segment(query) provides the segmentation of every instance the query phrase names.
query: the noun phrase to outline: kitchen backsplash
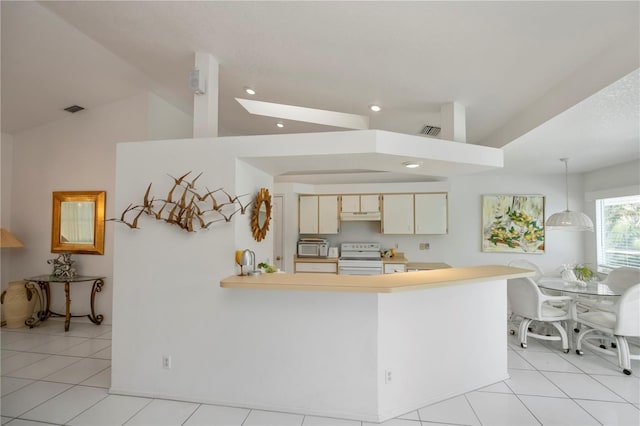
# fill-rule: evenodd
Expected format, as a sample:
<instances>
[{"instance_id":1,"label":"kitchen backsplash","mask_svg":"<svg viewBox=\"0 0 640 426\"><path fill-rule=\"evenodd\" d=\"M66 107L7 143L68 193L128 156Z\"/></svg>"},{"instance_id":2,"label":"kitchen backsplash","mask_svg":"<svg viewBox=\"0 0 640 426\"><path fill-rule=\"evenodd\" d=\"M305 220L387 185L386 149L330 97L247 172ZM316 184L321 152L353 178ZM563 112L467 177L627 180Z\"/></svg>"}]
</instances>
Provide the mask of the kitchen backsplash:
<instances>
[{"instance_id":1,"label":"kitchen backsplash","mask_svg":"<svg viewBox=\"0 0 640 426\"><path fill-rule=\"evenodd\" d=\"M329 245L339 247L342 242L376 242L380 243L383 249L395 248L399 251L404 253L406 258L414 262L425 262L429 261L438 262L447 262L451 259L444 259L442 255L438 253L438 244L448 237L447 235L394 235L382 234L380 231L380 222L372 222L364 221L362 222L341 222L340 233L336 235L321 235L320 237L325 238L329 241ZM420 250L420 244L429 244L429 249Z\"/></svg>"}]
</instances>

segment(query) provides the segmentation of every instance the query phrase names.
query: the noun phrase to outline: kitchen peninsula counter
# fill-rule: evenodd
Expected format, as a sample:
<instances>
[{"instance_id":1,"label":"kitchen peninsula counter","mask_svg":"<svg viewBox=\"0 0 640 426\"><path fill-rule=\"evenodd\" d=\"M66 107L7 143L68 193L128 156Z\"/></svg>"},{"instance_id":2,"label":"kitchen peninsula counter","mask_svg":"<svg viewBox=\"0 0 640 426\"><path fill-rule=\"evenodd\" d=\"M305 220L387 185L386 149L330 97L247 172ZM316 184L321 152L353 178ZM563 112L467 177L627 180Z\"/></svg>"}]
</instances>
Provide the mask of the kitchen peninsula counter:
<instances>
[{"instance_id":1,"label":"kitchen peninsula counter","mask_svg":"<svg viewBox=\"0 0 640 426\"><path fill-rule=\"evenodd\" d=\"M523 269L500 265L486 265L469 267L440 269L391 274L362 276L326 274L302 273L291 274L285 273L262 274L255 276L231 276L224 279L219 283L222 288L235 288L273 290L334 291L339 292L386 293L435 288L491 280L522 277L531 275L531 271Z\"/></svg>"},{"instance_id":2,"label":"kitchen peninsula counter","mask_svg":"<svg viewBox=\"0 0 640 426\"><path fill-rule=\"evenodd\" d=\"M225 303L233 307L234 317L229 319L239 326L237 355L232 361L237 369L252 371L251 380L240 384L238 396L226 403L252 408L371 422L381 422L415 410L507 379L507 279L532 275L533 271L505 266L490 265L365 276L312 273L275 273L256 276L233 276L220 280Z\"/></svg>"}]
</instances>

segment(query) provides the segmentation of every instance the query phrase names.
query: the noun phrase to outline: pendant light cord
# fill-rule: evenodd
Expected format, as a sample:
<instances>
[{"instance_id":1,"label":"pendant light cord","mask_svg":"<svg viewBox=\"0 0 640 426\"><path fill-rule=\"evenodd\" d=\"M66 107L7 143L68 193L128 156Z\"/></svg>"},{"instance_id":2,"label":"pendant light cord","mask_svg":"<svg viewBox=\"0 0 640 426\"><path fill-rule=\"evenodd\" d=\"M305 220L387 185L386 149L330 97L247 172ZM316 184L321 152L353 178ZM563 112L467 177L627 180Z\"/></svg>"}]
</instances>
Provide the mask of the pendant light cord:
<instances>
[{"instance_id":1,"label":"pendant light cord","mask_svg":"<svg viewBox=\"0 0 640 426\"><path fill-rule=\"evenodd\" d=\"M564 158L560 160L563 161L565 165L565 181L566 201L566 211L569 211L569 201L568 203L569 198L569 194L568 175L568 158Z\"/></svg>"}]
</instances>

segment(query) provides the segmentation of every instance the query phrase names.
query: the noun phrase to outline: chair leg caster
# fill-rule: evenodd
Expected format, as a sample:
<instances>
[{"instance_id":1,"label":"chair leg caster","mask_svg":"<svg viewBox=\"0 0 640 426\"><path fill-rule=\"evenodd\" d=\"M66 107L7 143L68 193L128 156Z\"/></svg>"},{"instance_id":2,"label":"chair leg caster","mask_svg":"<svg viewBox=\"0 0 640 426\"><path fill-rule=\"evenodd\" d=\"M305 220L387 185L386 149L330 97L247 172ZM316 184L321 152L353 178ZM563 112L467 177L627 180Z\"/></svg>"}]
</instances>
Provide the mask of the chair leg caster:
<instances>
[{"instance_id":1,"label":"chair leg caster","mask_svg":"<svg viewBox=\"0 0 640 426\"><path fill-rule=\"evenodd\" d=\"M602 344L598 346L602 349L606 349L608 348L604 345Z\"/></svg>"},{"instance_id":2,"label":"chair leg caster","mask_svg":"<svg viewBox=\"0 0 640 426\"><path fill-rule=\"evenodd\" d=\"M525 349L527 348L527 344L525 343L521 343L521 347Z\"/></svg>"},{"instance_id":3,"label":"chair leg caster","mask_svg":"<svg viewBox=\"0 0 640 426\"><path fill-rule=\"evenodd\" d=\"M627 369L623 369L623 373L626 375L631 375L632 371L631 373L631 370Z\"/></svg>"},{"instance_id":4,"label":"chair leg caster","mask_svg":"<svg viewBox=\"0 0 640 426\"><path fill-rule=\"evenodd\" d=\"M580 329L578 328L574 328L574 332L577 333L581 332L580 331Z\"/></svg>"},{"instance_id":5,"label":"chair leg caster","mask_svg":"<svg viewBox=\"0 0 640 426\"><path fill-rule=\"evenodd\" d=\"M576 351L577 356L578 355L583 355L584 353L582 350L578 349Z\"/></svg>"},{"instance_id":6,"label":"chair leg caster","mask_svg":"<svg viewBox=\"0 0 640 426\"><path fill-rule=\"evenodd\" d=\"M617 348L617 344L614 342L611 343L611 348L615 348L613 349Z\"/></svg>"},{"instance_id":7,"label":"chair leg caster","mask_svg":"<svg viewBox=\"0 0 640 426\"><path fill-rule=\"evenodd\" d=\"M509 331L510 335L515 335L515 331L513 330L511 330Z\"/></svg>"},{"instance_id":8,"label":"chair leg caster","mask_svg":"<svg viewBox=\"0 0 640 426\"><path fill-rule=\"evenodd\" d=\"M570 348L569 350L568 348L564 350L564 352L565 354L570 352Z\"/></svg>"}]
</instances>

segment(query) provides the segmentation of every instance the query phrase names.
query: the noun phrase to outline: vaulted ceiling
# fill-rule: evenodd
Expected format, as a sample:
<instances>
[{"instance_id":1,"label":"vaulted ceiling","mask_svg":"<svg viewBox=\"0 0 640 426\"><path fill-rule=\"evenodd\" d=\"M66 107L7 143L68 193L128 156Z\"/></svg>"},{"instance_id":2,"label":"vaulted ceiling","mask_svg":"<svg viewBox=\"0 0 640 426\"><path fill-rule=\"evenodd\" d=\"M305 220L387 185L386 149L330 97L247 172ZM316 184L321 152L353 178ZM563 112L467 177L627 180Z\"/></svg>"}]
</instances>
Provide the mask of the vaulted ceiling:
<instances>
[{"instance_id":1,"label":"vaulted ceiling","mask_svg":"<svg viewBox=\"0 0 640 426\"><path fill-rule=\"evenodd\" d=\"M287 120L283 129L275 127L275 119L248 114L234 98L247 96L242 89L248 86L257 90L252 99L370 116L370 128L417 135L425 124L440 126L440 105L456 101L466 108L467 143L505 148L505 168L525 172L562 172L559 157L572 157L572 172L582 172L640 158L639 2L407 2L399 1L377 2L242 2L222 1L182 2L2 2L2 132L13 134L65 116L64 107L75 104L90 108L150 90L190 114L194 98L187 79L194 64L194 52L211 53L220 63L219 119L220 135L249 135L342 130L334 127ZM383 106L378 114L367 110L372 103Z\"/></svg>"}]
</instances>

